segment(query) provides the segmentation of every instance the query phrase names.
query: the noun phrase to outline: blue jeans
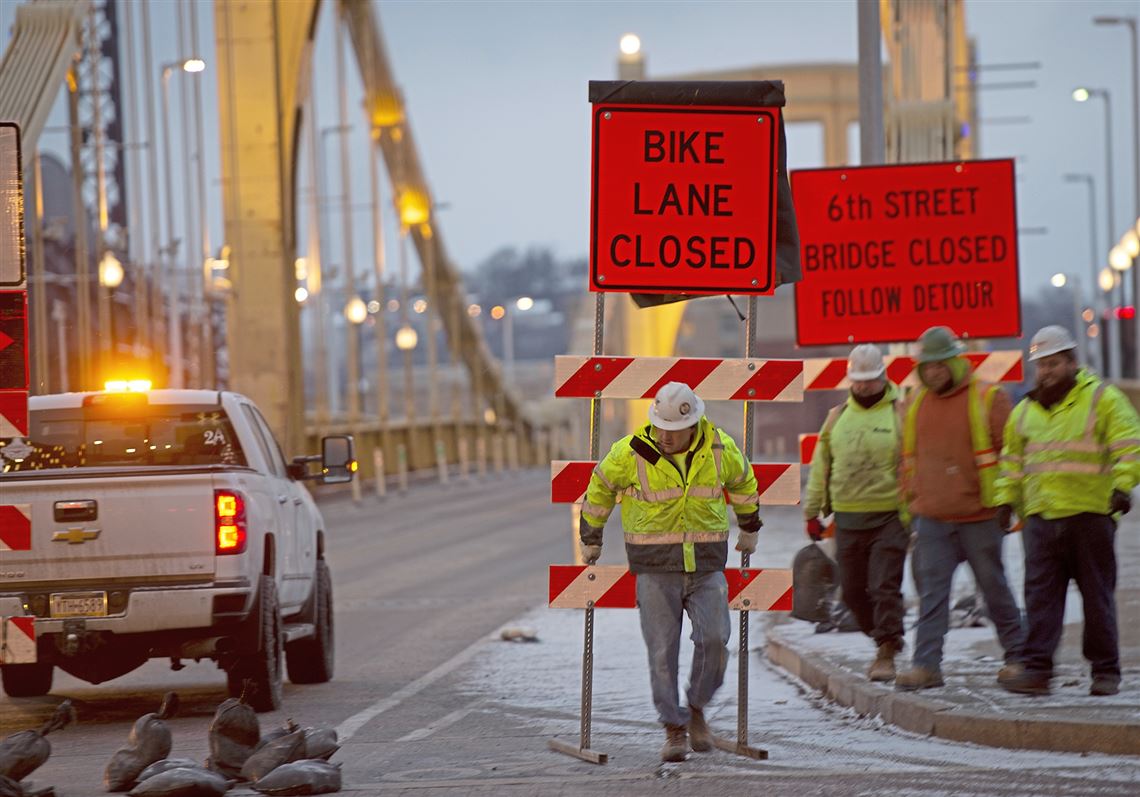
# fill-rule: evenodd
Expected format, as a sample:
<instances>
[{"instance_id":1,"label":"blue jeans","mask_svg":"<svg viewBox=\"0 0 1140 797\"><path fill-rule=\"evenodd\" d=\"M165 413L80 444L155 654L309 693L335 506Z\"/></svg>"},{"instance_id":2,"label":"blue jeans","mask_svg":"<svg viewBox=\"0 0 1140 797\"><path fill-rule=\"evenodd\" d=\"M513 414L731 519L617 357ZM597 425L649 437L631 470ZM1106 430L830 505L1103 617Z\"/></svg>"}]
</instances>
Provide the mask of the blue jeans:
<instances>
[{"instance_id":1,"label":"blue jeans","mask_svg":"<svg viewBox=\"0 0 1140 797\"><path fill-rule=\"evenodd\" d=\"M1092 674L1119 679L1121 674L1116 609L1114 594L1117 572L1114 545L1116 524L1110 516L1087 513L1053 520L1032 516L1026 520L1023 535L1026 557L1025 595L1028 624L1028 637L1025 649L1025 665L1027 671L1042 675L1052 675L1054 654L1062 636L1067 589L1071 579L1076 581L1082 597L1084 613L1082 652L1091 665Z\"/></svg>"},{"instance_id":2,"label":"blue jeans","mask_svg":"<svg viewBox=\"0 0 1140 797\"><path fill-rule=\"evenodd\" d=\"M942 659L944 637L948 629L950 592L954 573L961 562L969 562L985 601L989 617L994 624L1008 664L1022 659L1026 633L1021 613L1014 600L1005 577L1001 556L1004 534L995 519L971 522L951 522L916 516L913 523L917 537L912 563L920 596L920 608L913 661L914 665L939 672Z\"/></svg>"},{"instance_id":3,"label":"blue jeans","mask_svg":"<svg viewBox=\"0 0 1140 797\"><path fill-rule=\"evenodd\" d=\"M647 647L652 694L660 723L667 725L688 725L689 710L680 706L678 696L678 672L682 611L689 613L694 650L687 695L688 705L703 709L723 682L728 656L727 648L731 627L727 598L727 583L722 571L692 573L674 572L644 572L637 575L637 595L642 632Z\"/></svg>"}]
</instances>

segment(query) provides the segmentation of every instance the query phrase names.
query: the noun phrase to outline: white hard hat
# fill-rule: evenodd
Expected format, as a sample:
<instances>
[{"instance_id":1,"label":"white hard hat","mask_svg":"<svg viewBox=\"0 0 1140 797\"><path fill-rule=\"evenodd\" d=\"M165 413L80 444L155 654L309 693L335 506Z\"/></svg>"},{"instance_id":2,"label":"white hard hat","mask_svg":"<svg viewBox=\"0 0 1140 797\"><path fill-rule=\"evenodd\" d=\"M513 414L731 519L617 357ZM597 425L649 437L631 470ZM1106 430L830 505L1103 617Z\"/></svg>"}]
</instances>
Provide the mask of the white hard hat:
<instances>
[{"instance_id":1,"label":"white hard hat","mask_svg":"<svg viewBox=\"0 0 1140 797\"><path fill-rule=\"evenodd\" d=\"M878 379L885 374L886 368L882 353L878 347L872 344L860 344L852 349L847 361L847 376L850 381L864 381Z\"/></svg>"},{"instance_id":2,"label":"white hard hat","mask_svg":"<svg viewBox=\"0 0 1140 797\"><path fill-rule=\"evenodd\" d=\"M1070 332L1064 327L1057 325L1049 325L1039 330L1033 337L1030 344L1028 360L1035 361L1054 354L1077 349L1078 345Z\"/></svg>"},{"instance_id":3,"label":"white hard hat","mask_svg":"<svg viewBox=\"0 0 1140 797\"><path fill-rule=\"evenodd\" d=\"M656 395L648 412L649 421L657 428L669 431L685 429L697 425L704 413L704 403L687 384L679 382L670 382L661 387Z\"/></svg>"}]
</instances>

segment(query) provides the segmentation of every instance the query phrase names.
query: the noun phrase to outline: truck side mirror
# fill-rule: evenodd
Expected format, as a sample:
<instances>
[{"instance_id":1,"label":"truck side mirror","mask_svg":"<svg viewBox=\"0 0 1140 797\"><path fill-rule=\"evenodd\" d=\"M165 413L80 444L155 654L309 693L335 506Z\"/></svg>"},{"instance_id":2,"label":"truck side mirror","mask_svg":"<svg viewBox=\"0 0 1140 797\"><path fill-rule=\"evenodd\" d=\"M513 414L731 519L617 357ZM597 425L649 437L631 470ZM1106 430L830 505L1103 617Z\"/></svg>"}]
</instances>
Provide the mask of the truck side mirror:
<instances>
[{"instance_id":1,"label":"truck side mirror","mask_svg":"<svg viewBox=\"0 0 1140 797\"><path fill-rule=\"evenodd\" d=\"M321 473L321 481L326 484L351 482L358 466L355 459L353 437L346 435L336 435L322 438Z\"/></svg>"}]
</instances>

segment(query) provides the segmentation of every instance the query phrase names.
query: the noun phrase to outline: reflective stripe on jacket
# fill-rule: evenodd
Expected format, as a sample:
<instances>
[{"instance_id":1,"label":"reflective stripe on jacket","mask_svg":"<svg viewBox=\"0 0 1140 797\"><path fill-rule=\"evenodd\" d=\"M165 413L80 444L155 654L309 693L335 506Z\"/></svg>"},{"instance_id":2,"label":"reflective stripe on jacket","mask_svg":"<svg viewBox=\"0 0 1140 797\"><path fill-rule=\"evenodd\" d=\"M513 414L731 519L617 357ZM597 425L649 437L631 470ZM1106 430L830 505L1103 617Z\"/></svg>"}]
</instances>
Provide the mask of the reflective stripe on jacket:
<instances>
[{"instance_id":1,"label":"reflective stripe on jacket","mask_svg":"<svg viewBox=\"0 0 1140 797\"><path fill-rule=\"evenodd\" d=\"M1001 502L996 499L996 487L998 456L989 428L989 418L993 403L999 389L996 385L980 382L971 374L968 386L968 418L974 462L978 479L981 505L985 507L998 507ZM920 387L917 391L906 412L903 433L902 471L904 485L913 485L915 481L916 431L919 406L930 391L925 387ZM903 496L908 499L914 496Z\"/></svg>"},{"instance_id":2,"label":"reflective stripe on jacket","mask_svg":"<svg viewBox=\"0 0 1140 797\"><path fill-rule=\"evenodd\" d=\"M652 437L652 426L648 424L637 433L618 440L594 470L582 509L580 535L584 544L601 544L603 527L620 493L628 564L633 572L660 571L698 572L723 569L726 563L728 524L726 498L737 516L741 529L753 531L759 527L757 483L751 467L731 437L702 417L687 453L684 478L676 464L659 450Z\"/></svg>"},{"instance_id":3,"label":"reflective stripe on jacket","mask_svg":"<svg viewBox=\"0 0 1140 797\"><path fill-rule=\"evenodd\" d=\"M883 398L871 407L865 408L849 395L844 404L832 409L824 423L812 458L810 475L804 502L804 517L809 519L828 514L833 510L843 512L897 511L901 506L898 485L898 468L900 453L901 423L896 408L899 392L895 385L889 382Z\"/></svg>"},{"instance_id":4,"label":"reflective stripe on jacket","mask_svg":"<svg viewBox=\"0 0 1140 797\"><path fill-rule=\"evenodd\" d=\"M1106 515L1110 513L1111 496L1114 488L1129 493L1140 481L1140 419L1127 397L1117 388L1103 382L1093 374L1082 369L1077 375L1076 384L1062 400L1047 409L1028 396L1019 403L1007 422L997 489L999 503L1012 505L1022 517L1037 515L1047 519L1056 519L1086 512Z\"/></svg>"}]
</instances>

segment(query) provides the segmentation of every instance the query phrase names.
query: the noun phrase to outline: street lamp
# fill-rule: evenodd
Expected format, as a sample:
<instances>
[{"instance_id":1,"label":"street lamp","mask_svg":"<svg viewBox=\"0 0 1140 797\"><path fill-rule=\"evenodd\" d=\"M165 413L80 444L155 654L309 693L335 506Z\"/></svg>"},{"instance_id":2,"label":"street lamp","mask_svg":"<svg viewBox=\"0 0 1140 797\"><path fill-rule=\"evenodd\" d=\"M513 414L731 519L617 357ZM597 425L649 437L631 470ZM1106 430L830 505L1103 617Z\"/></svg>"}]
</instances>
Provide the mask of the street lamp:
<instances>
[{"instance_id":1,"label":"street lamp","mask_svg":"<svg viewBox=\"0 0 1140 797\"><path fill-rule=\"evenodd\" d=\"M166 222L167 246L166 253L170 260L172 276L168 289L170 306L168 327L171 365L170 387L183 388L183 356L180 311L180 283L175 258L178 243L175 238L173 204L173 184L171 160L169 84L173 72L201 73L206 67L202 59L195 57L181 61L164 64L161 68L161 85L163 109L162 120L164 147L164 171L166 186Z\"/></svg>"},{"instance_id":2,"label":"street lamp","mask_svg":"<svg viewBox=\"0 0 1140 797\"><path fill-rule=\"evenodd\" d=\"M124 276L124 271L121 263L118 259L110 250L104 253L99 265L99 282L103 287L111 289L117 288L122 283Z\"/></svg>"},{"instance_id":3,"label":"street lamp","mask_svg":"<svg viewBox=\"0 0 1140 797\"><path fill-rule=\"evenodd\" d=\"M642 80L645 76L645 61L641 46L641 40L636 34L628 33L621 37L619 42L618 75L621 80Z\"/></svg>"},{"instance_id":4,"label":"street lamp","mask_svg":"<svg viewBox=\"0 0 1140 797\"><path fill-rule=\"evenodd\" d=\"M346 304L344 311L347 320L356 325L362 324L366 320L368 313L367 305L360 296L353 296Z\"/></svg>"},{"instance_id":5,"label":"street lamp","mask_svg":"<svg viewBox=\"0 0 1140 797\"><path fill-rule=\"evenodd\" d=\"M1107 231L1106 244L1111 244L1113 233L1114 203L1113 190L1113 161L1111 109L1111 97L1107 89L1079 87L1072 92L1073 99L1081 104L1093 97L1103 99L1105 111L1105 173L1106 189L1106 221ZM1110 376L1117 377L1123 376L1121 343L1122 344L1121 326L1119 322L1110 327ZM1124 292L1122 284L1119 293L1119 304L1124 305ZM1115 346L1112 341L1111 329L1117 332ZM1133 294L1137 292L1135 284Z\"/></svg>"},{"instance_id":6,"label":"street lamp","mask_svg":"<svg viewBox=\"0 0 1140 797\"><path fill-rule=\"evenodd\" d=\"M1137 17L1122 17L1100 16L1093 19L1094 24L1102 26L1112 26L1121 25L1127 27L1130 35L1131 53L1132 94L1133 114L1133 163L1134 185L1134 211L1140 217L1140 44L1138 44ZM1140 288L1134 296L1134 301L1140 305Z\"/></svg>"}]
</instances>

